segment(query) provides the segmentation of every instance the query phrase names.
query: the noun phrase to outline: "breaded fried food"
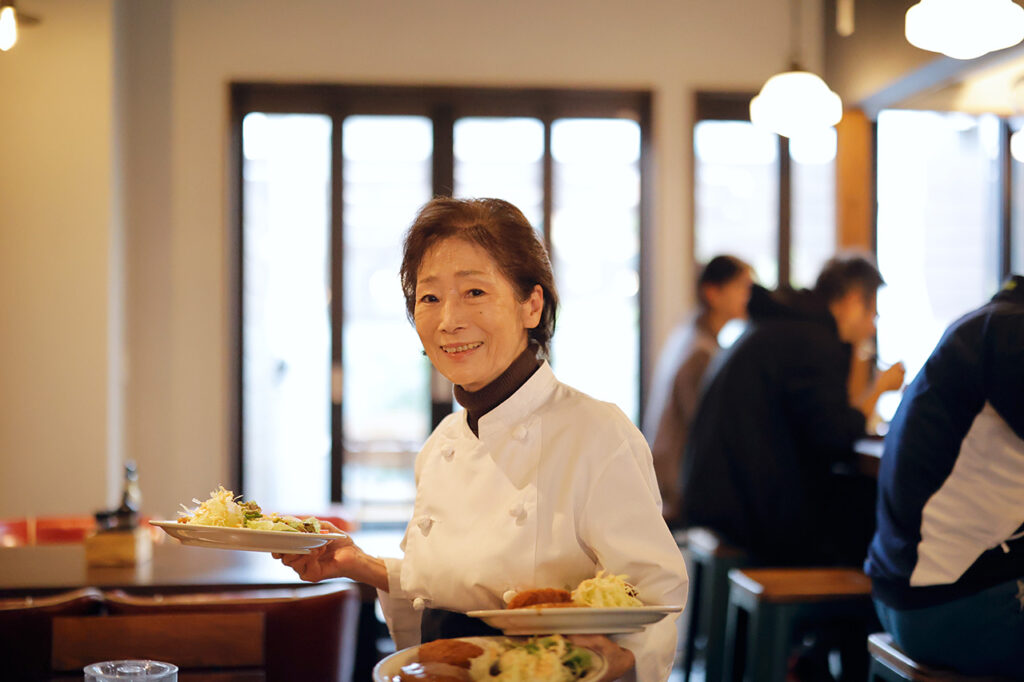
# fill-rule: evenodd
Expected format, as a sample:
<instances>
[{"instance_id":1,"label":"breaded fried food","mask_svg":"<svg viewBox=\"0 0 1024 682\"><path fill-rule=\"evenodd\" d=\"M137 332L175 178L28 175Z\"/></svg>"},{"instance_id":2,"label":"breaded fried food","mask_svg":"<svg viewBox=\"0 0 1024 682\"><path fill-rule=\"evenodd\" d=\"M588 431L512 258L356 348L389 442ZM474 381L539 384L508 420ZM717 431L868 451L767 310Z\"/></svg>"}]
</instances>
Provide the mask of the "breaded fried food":
<instances>
[{"instance_id":1,"label":"breaded fried food","mask_svg":"<svg viewBox=\"0 0 1024 682\"><path fill-rule=\"evenodd\" d=\"M419 662L425 664L434 662L439 663L444 663L468 669L470 668L470 660L485 653L482 648L470 642L455 640L442 639L420 645L418 653Z\"/></svg>"},{"instance_id":2,"label":"breaded fried food","mask_svg":"<svg viewBox=\"0 0 1024 682\"><path fill-rule=\"evenodd\" d=\"M508 609L516 609L525 607L542 605L555 607L556 606L571 606L572 598L571 593L563 589L547 588L525 590L518 593L510 600L507 606Z\"/></svg>"}]
</instances>

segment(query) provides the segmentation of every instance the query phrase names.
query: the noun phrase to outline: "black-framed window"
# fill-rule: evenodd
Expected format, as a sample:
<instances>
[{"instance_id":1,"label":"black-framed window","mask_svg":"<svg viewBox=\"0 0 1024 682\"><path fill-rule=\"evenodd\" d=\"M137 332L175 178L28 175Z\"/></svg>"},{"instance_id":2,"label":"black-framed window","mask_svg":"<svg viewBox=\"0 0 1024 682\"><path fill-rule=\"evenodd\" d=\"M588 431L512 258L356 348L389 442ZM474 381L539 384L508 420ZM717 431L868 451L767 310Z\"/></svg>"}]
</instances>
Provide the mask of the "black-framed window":
<instances>
[{"instance_id":1,"label":"black-framed window","mask_svg":"<svg viewBox=\"0 0 1024 682\"><path fill-rule=\"evenodd\" d=\"M909 380L915 376L950 323L989 299L1012 269L1024 266L1016 257L1024 234L1024 165L1009 156L1009 138L1017 123L989 114L908 110L885 110L879 113L875 127L877 204L875 241L879 267L887 285L880 290L877 344L879 361L883 366L903 361ZM899 393L884 395L878 408L882 419L890 419L899 403Z\"/></svg>"},{"instance_id":2,"label":"black-framed window","mask_svg":"<svg viewBox=\"0 0 1024 682\"><path fill-rule=\"evenodd\" d=\"M618 405L638 421L641 403L643 245L648 213L647 182L650 94L636 91L279 85L246 83L232 85L233 169L236 196L237 480L238 488L272 508L297 511L339 501L366 509L366 520L402 520L413 494L412 460L431 428L452 409L451 385L431 370L406 315L397 277L402 236L418 208L433 195L501 196L521 207L549 245L562 303L551 361L561 380Z\"/></svg>"},{"instance_id":3,"label":"black-framed window","mask_svg":"<svg viewBox=\"0 0 1024 682\"><path fill-rule=\"evenodd\" d=\"M749 122L749 103L753 93L697 92L696 111L694 134L694 255L700 263L722 253L737 255L753 265L760 283L769 287L784 286L803 287L811 286L823 262L835 252L835 172L836 134L832 127L816 135L791 140L756 128Z\"/></svg>"}]
</instances>

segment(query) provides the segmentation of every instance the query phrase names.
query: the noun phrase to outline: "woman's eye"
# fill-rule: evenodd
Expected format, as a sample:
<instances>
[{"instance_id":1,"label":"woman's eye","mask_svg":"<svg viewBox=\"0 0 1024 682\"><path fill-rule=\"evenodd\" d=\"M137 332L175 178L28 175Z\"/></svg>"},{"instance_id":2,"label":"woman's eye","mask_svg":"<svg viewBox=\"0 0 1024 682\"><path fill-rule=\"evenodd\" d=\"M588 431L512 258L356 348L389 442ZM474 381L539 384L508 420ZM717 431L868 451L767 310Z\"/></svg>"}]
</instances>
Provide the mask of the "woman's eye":
<instances>
[{"instance_id":1,"label":"woman's eye","mask_svg":"<svg viewBox=\"0 0 1024 682\"><path fill-rule=\"evenodd\" d=\"M466 293L471 297L478 297L483 295L486 293L482 289L475 288L470 290Z\"/></svg>"},{"instance_id":2,"label":"woman's eye","mask_svg":"<svg viewBox=\"0 0 1024 682\"><path fill-rule=\"evenodd\" d=\"M420 303L433 303L438 301L437 297L432 294L425 294L418 299Z\"/></svg>"}]
</instances>

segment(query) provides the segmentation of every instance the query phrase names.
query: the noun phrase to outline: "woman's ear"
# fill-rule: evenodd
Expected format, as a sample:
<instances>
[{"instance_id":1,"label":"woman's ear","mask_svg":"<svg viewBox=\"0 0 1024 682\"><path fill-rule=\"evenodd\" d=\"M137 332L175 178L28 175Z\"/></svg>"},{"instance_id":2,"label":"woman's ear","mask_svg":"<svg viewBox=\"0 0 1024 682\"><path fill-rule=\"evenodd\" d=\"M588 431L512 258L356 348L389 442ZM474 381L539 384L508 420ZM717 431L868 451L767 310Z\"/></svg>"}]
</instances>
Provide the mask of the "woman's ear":
<instances>
[{"instance_id":1,"label":"woman's ear","mask_svg":"<svg viewBox=\"0 0 1024 682\"><path fill-rule=\"evenodd\" d=\"M543 310L544 303L543 288L539 285L535 285L528 297L521 304L521 317L523 325L525 329L532 329L537 327L540 321Z\"/></svg>"}]
</instances>

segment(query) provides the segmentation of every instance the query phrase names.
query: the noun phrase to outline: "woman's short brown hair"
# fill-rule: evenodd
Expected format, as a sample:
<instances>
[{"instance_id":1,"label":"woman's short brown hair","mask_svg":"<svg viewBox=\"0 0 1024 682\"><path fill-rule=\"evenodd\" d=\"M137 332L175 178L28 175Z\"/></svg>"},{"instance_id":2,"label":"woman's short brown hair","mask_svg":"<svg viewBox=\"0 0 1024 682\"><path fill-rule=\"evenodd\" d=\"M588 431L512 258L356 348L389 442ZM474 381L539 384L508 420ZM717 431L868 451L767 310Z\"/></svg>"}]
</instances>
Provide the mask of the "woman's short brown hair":
<instances>
[{"instance_id":1,"label":"woman's short brown hair","mask_svg":"<svg viewBox=\"0 0 1024 682\"><path fill-rule=\"evenodd\" d=\"M528 337L538 344L542 355L548 356L555 325L558 299L549 257L535 230L519 209L507 201L492 198L460 199L436 197L422 207L405 237L400 276L409 319L414 321L415 296L418 271L426 252L435 244L453 236L483 248L494 260L501 272L511 284L519 300L526 301L536 284L542 287L544 303L540 321L536 327L528 330Z\"/></svg>"}]
</instances>

